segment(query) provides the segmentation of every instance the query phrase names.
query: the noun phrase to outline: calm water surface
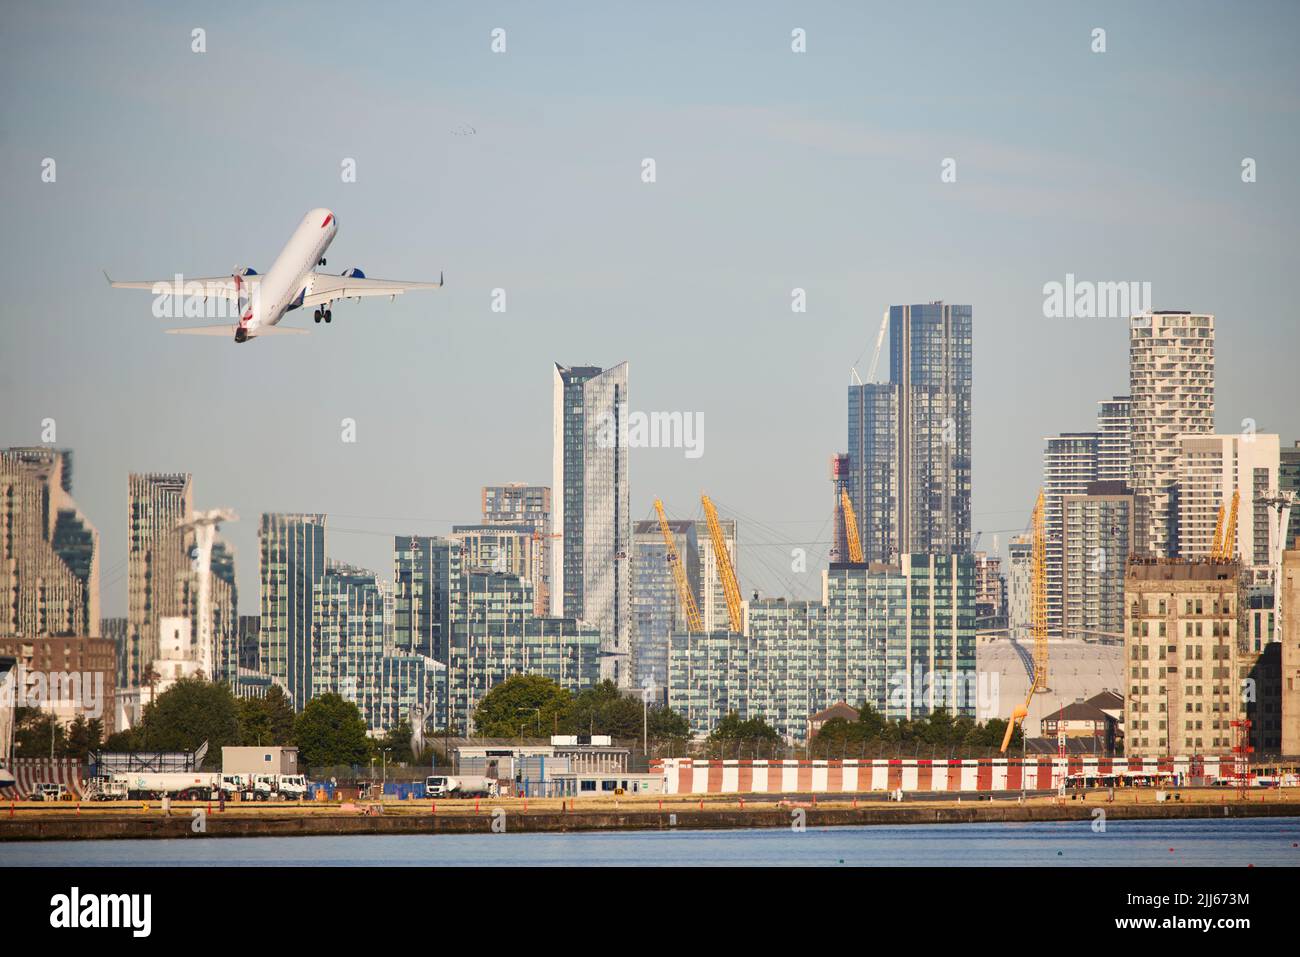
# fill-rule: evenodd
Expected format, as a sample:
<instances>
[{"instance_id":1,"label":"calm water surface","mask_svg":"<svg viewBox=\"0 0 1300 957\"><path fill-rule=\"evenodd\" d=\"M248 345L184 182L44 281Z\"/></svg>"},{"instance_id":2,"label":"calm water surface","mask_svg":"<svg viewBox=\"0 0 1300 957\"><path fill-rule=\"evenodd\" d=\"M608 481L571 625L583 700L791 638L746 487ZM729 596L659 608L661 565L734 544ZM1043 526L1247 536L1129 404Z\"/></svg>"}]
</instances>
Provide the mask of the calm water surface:
<instances>
[{"instance_id":1,"label":"calm water surface","mask_svg":"<svg viewBox=\"0 0 1300 957\"><path fill-rule=\"evenodd\" d=\"M730 865L841 866L933 865L940 866L1194 866L1300 866L1300 818L1110 822L1105 833L1094 833L1090 822L840 827L810 828L801 833L785 830L759 830L394 836L288 837L87 841L0 844L0 866L160 866L371 865L418 866Z\"/></svg>"}]
</instances>

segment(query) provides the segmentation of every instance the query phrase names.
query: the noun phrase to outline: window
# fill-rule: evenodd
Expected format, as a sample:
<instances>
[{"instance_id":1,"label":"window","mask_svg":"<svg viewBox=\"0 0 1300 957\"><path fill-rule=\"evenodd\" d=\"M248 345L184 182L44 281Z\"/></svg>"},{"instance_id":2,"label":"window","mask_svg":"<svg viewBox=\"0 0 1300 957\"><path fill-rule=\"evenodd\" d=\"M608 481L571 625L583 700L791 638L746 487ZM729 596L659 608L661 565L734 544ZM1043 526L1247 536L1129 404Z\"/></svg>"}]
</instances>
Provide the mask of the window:
<instances>
[{"instance_id":1,"label":"window","mask_svg":"<svg viewBox=\"0 0 1300 957\"><path fill-rule=\"evenodd\" d=\"M582 780L580 783L580 789L584 792L596 792L596 780Z\"/></svg>"}]
</instances>

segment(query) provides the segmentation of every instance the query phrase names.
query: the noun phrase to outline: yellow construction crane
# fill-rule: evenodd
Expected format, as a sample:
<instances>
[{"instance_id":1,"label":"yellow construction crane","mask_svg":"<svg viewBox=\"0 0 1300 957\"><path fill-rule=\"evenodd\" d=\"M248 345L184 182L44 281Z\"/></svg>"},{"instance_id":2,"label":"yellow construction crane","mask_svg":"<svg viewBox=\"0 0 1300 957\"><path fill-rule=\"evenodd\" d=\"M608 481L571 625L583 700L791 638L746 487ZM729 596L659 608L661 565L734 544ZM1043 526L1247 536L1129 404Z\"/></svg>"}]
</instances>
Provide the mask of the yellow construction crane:
<instances>
[{"instance_id":1,"label":"yellow construction crane","mask_svg":"<svg viewBox=\"0 0 1300 957\"><path fill-rule=\"evenodd\" d=\"M847 490L841 489L841 502L849 551L849 561L856 563L861 563L865 561L855 514Z\"/></svg>"},{"instance_id":2,"label":"yellow construction crane","mask_svg":"<svg viewBox=\"0 0 1300 957\"><path fill-rule=\"evenodd\" d=\"M1030 703L1034 694L1047 690L1048 658L1047 623L1045 506L1044 493L1040 490L1032 515L1032 550L1031 587L1033 654L1034 673L1024 705L1015 709L1006 729L1000 750L1005 754L1017 724L1022 724L1027 716Z\"/></svg>"},{"instance_id":3,"label":"yellow construction crane","mask_svg":"<svg viewBox=\"0 0 1300 957\"><path fill-rule=\"evenodd\" d=\"M707 495L703 495L701 500L705 513L720 577L723 585L732 631L738 633L743 631L742 600L738 582L732 565L724 536L713 504Z\"/></svg>"},{"instance_id":4,"label":"yellow construction crane","mask_svg":"<svg viewBox=\"0 0 1300 957\"><path fill-rule=\"evenodd\" d=\"M1234 489L1232 500L1229 508L1225 530L1220 553L1217 557L1225 561L1233 560L1236 556L1237 532L1237 524L1240 496L1239 489Z\"/></svg>"},{"instance_id":5,"label":"yellow construction crane","mask_svg":"<svg viewBox=\"0 0 1300 957\"><path fill-rule=\"evenodd\" d=\"M1221 503L1218 510L1210 554L1210 558L1217 559L1222 549L1225 514L1225 505Z\"/></svg>"},{"instance_id":6,"label":"yellow construction crane","mask_svg":"<svg viewBox=\"0 0 1300 957\"><path fill-rule=\"evenodd\" d=\"M680 601L685 612L689 631L693 633L703 632L703 624L700 612L689 582L686 571L682 564L661 500L655 499L654 505L658 518L659 526L667 551L667 559L672 569Z\"/></svg>"}]
</instances>

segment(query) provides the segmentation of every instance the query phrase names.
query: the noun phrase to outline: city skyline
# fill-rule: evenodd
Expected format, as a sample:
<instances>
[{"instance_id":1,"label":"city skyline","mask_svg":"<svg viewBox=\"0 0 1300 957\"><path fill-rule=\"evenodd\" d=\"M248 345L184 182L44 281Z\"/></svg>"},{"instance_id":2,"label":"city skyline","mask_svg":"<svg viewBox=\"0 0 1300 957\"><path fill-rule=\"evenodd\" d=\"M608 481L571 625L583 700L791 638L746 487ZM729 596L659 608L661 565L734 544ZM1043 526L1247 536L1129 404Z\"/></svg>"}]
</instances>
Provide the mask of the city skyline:
<instances>
[{"instance_id":1,"label":"city skyline","mask_svg":"<svg viewBox=\"0 0 1300 957\"><path fill-rule=\"evenodd\" d=\"M546 482L548 454L547 362L631 363L637 408L701 413L708 423L708 451L696 461L670 449L632 449L631 520L646 519L657 495L673 518L692 518L700 490L779 535L741 521L741 580L770 594L816 595L816 575L787 572L791 545L829 539L824 459L843 444L843 388L889 303L942 300L973 304L972 534L1023 529L1037 486L1042 436L1088 426L1096 397L1127 392L1125 319L1045 319L1044 285L1074 276L1093 281L1150 281L1155 309L1193 309L1217 316L1216 433L1234 433L1247 418L1288 445L1298 432L1288 350L1272 346L1290 331L1287 248L1297 186L1283 171L1296 146L1297 73L1281 29L1262 35L1214 6L1183 7L1184 29L1167 31L1161 7L1095 9L998 16L956 9L946 31L928 31L921 12L757 8L742 23L719 11L681 10L698 30L630 21L627 14L413 10L405 37L355 24L359 57L305 90L294 79L328 40L324 24L269 11L264 36L231 38L213 22L205 54L191 53L189 15L160 9L144 30L104 13L56 24L17 9L4 36L0 75L33 90L31 102L12 104L0 199L23 226L0 239L9 268L25 278L5 304L14 321L0 413L5 446L39 445L47 418L58 426L53 446L77 451L76 500L101 533L103 615L125 615L126 474L183 470L194 476L196 508L328 513L340 555L381 572L394 534L441 534L476 517L477 489L486 482ZM350 224L330 258L342 270L358 249L379 274L419 276L446 264L448 288L425 300L351 309L307 339L261 342L240 354L162 335L143 302L110 297L99 269L134 277L177 265L202 275L244 263L263 268L274 250L244 245L323 202ZM287 91L286 108L311 110L320 101L356 106L362 125L336 143L283 141L253 104L267 87ZM256 523L247 519L222 530L235 549L243 613L256 608ZM116 123L122 109L183 115L168 137ZM231 134L280 144L274 157L228 149ZM914 37L937 45L931 70L909 69ZM1133 143L1182 144L1191 129L1209 148L1134 150ZM487 36L498 24L510 31L509 53L492 55ZM782 468L768 468L763 453L769 436L780 435ZM577 36L592 38L572 64L554 60ZM1089 34L1098 23L1109 31L1106 53L1091 52ZM807 30L808 53L789 51L793 26ZM1283 26L1296 12L1280 4L1262 13ZM641 160L657 159L657 183L641 182ZM40 181L43 158L58 161L57 182ZM339 164L356 159L357 182L341 183ZM791 290L805 290L808 312L791 312ZM1243 159L1258 161L1258 181L1242 182ZM343 419L356 421L357 443L340 441ZM829 543L809 547L809 569L819 566ZM1212 58L1218 69L1211 85L1195 64ZM956 182L940 180L946 157L957 160ZM509 296L505 314L490 308L496 288ZM606 78L598 95L584 81L592 69ZM1150 241L1151 223L1179 242Z\"/></svg>"}]
</instances>

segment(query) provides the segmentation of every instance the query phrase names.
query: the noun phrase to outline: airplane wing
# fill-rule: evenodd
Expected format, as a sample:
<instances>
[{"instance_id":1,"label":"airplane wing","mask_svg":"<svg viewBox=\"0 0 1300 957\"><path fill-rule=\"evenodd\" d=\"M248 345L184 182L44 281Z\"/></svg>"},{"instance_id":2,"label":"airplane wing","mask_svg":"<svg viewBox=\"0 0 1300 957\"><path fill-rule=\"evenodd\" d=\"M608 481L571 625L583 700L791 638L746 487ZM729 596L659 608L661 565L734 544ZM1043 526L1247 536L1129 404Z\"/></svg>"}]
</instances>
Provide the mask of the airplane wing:
<instances>
[{"instance_id":1,"label":"airplane wing","mask_svg":"<svg viewBox=\"0 0 1300 957\"><path fill-rule=\"evenodd\" d=\"M241 296L247 297L253 288L260 283L262 276L254 274L241 276L241 287L238 291L232 275L218 277L192 278L182 277L180 291L182 295L199 295L205 297L222 298L234 301ZM153 291L155 295L171 294L176 290L177 284L176 277L149 281L114 281L105 270L105 276L112 288L144 289Z\"/></svg>"},{"instance_id":2,"label":"airplane wing","mask_svg":"<svg viewBox=\"0 0 1300 957\"><path fill-rule=\"evenodd\" d=\"M301 304L305 309L329 303L336 300L374 296L394 296L410 290L439 289L443 284L440 276L440 282L410 282L367 278L352 276L339 276L313 272L310 289Z\"/></svg>"},{"instance_id":3,"label":"airplane wing","mask_svg":"<svg viewBox=\"0 0 1300 957\"><path fill-rule=\"evenodd\" d=\"M230 337L233 333L235 326L229 323L218 325L210 325L174 328L165 330L167 334ZM308 335L310 330L276 325L272 326L259 327L255 332L255 338L279 335Z\"/></svg>"}]
</instances>

